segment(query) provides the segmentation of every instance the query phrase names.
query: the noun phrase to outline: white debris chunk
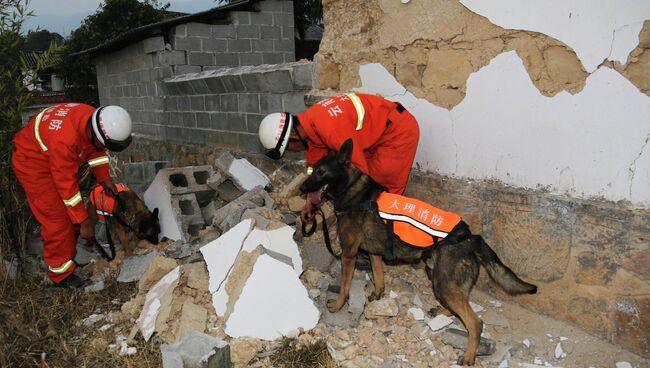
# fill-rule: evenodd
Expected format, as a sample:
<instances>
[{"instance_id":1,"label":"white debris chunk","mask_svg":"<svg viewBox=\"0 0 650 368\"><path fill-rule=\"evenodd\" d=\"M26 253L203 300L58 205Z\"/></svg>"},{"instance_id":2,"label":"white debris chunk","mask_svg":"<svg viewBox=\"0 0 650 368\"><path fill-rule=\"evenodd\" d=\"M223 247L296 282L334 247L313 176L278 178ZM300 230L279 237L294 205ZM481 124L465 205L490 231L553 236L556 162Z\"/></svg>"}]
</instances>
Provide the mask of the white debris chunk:
<instances>
[{"instance_id":1,"label":"white debris chunk","mask_svg":"<svg viewBox=\"0 0 650 368\"><path fill-rule=\"evenodd\" d=\"M616 368L633 368L631 364L629 362L625 361L621 361L616 363Z\"/></svg>"},{"instance_id":2,"label":"white debris chunk","mask_svg":"<svg viewBox=\"0 0 650 368\"><path fill-rule=\"evenodd\" d=\"M393 299L397 298L398 294L394 291L392 289L389 293L389 297Z\"/></svg>"},{"instance_id":3,"label":"white debris chunk","mask_svg":"<svg viewBox=\"0 0 650 368\"><path fill-rule=\"evenodd\" d=\"M230 152L225 152L216 160L215 165L223 172L233 179L234 183L239 187L246 191L249 191L258 186L266 187L270 185L270 181L268 177L256 167L252 165L249 161L243 158L237 158Z\"/></svg>"},{"instance_id":4,"label":"white debris chunk","mask_svg":"<svg viewBox=\"0 0 650 368\"><path fill-rule=\"evenodd\" d=\"M434 331L437 331L449 325L453 322L452 318L449 317L441 314L442 315L438 315L431 319L425 321L430 328Z\"/></svg>"},{"instance_id":5,"label":"white debris chunk","mask_svg":"<svg viewBox=\"0 0 650 368\"><path fill-rule=\"evenodd\" d=\"M560 339L560 341L564 341L568 340L568 338L563 336L561 336Z\"/></svg>"},{"instance_id":6,"label":"white debris chunk","mask_svg":"<svg viewBox=\"0 0 650 368\"><path fill-rule=\"evenodd\" d=\"M542 359L538 357L535 357L533 361L533 363L539 365L543 365L543 363L544 363Z\"/></svg>"},{"instance_id":7,"label":"white debris chunk","mask_svg":"<svg viewBox=\"0 0 650 368\"><path fill-rule=\"evenodd\" d=\"M494 307L498 308L502 306L502 303L498 301L492 300L491 300L488 302L494 306Z\"/></svg>"},{"instance_id":8,"label":"white debris chunk","mask_svg":"<svg viewBox=\"0 0 650 368\"><path fill-rule=\"evenodd\" d=\"M555 358L558 359L566 357L566 354L563 349L560 342L556 345L555 352Z\"/></svg>"},{"instance_id":9,"label":"white debris chunk","mask_svg":"<svg viewBox=\"0 0 650 368\"><path fill-rule=\"evenodd\" d=\"M113 326L110 324L105 324L101 326L99 330L103 332L104 332L111 328Z\"/></svg>"},{"instance_id":10,"label":"white debris chunk","mask_svg":"<svg viewBox=\"0 0 650 368\"><path fill-rule=\"evenodd\" d=\"M171 301L172 293L178 283L178 281L180 274L180 266L172 270L158 281L149 291L146 296L144 305L141 313L136 322L137 323L146 342L154 332L155 328L155 323L159 313L161 306L165 305Z\"/></svg>"},{"instance_id":11,"label":"white debris chunk","mask_svg":"<svg viewBox=\"0 0 650 368\"><path fill-rule=\"evenodd\" d=\"M412 316L414 320L424 320L424 313L422 309L413 307L408 310L408 313Z\"/></svg>"},{"instance_id":12,"label":"white debris chunk","mask_svg":"<svg viewBox=\"0 0 650 368\"><path fill-rule=\"evenodd\" d=\"M509 365L508 360L504 360L499 364L498 368L509 368Z\"/></svg>"},{"instance_id":13,"label":"white debris chunk","mask_svg":"<svg viewBox=\"0 0 650 368\"><path fill-rule=\"evenodd\" d=\"M470 301L469 303L472 309L475 313L478 313L484 310L484 307L478 304L474 303Z\"/></svg>"},{"instance_id":14,"label":"white debris chunk","mask_svg":"<svg viewBox=\"0 0 650 368\"><path fill-rule=\"evenodd\" d=\"M258 245L262 245L265 249L282 254L291 258L295 272L299 277L302 273L302 259L297 244L293 239L294 229L288 226L284 226L274 230L267 231L256 228L251 231L246 238L243 244L242 250L249 252L256 248Z\"/></svg>"},{"instance_id":15,"label":"white debris chunk","mask_svg":"<svg viewBox=\"0 0 650 368\"><path fill-rule=\"evenodd\" d=\"M82 320L83 325L87 327L91 326L98 322L99 321L103 320L105 317L105 315L103 314L91 314L90 316Z\"/></svg>"},{"instance_id":16,"label":"white debris chunk","mask_svg":"<svg viewBox=\"0 0 650 368\"><path fill-rule=\"evenodd\" d=\"M530 348L530 340L526 338L527 339L525 339L521 342L528 348Z\"/></svg>"},{"instance_id":17,"label":"white debris chunk","mask_svg":"<svg viewBox=\"0 0 650 368\"><path fill-rule=\"evenodd\" d=\"M416 306L421 308L423 305L423 304L420 298L419 294L415 294L414 299L413 297L413 302Z\"/></svg>"}]
</instances>

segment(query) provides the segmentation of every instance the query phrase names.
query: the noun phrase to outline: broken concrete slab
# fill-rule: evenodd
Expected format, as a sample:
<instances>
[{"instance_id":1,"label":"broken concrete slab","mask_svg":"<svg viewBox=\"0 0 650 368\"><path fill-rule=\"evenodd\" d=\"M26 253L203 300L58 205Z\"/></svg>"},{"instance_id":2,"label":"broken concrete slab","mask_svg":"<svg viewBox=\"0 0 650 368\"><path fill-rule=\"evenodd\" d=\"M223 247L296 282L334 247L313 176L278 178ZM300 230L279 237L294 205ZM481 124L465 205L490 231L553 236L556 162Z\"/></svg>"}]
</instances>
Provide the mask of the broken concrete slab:
<instances>
[{"instance_id":1,"label":"broken concrete slab","mask_svg":"<svg viewBox=\"0 0 650 368\"><path fill-rule=\"evenodd\" d=\"M232 367L230 356L230 347L225 341L205 334L194 331L188 331L183 340L177 342L172 344L165 344L161 345L162 359L164 368L227 368Z\"/></svg>"},{"instance_id":2,"label":"broken concrete slab","mask_svg":"<svg viewBox=\"0 0 650 368\"><path fill-rule=\"evenodd\" d=\"M252 190L243 194L241 196L215 211L212 224L223 232L227 231L238 223L243 220L244 214L247 210L254 210L258 208L273 209L275 204L273 200L262 187L257 187Z\"/></svg>"},{"instance_id":3,"label":"broken concrete slab","mask_svg":"<svg viewBox=\"0 0 650 368\"><path fill-rule=\"evenodd\" d=\"M209 286L209 277L206 266L205 262L195 262L184 266L187 274L187 286L193 289L198 290L208 290Z\"/></svg>"},{"instance_id":4,"label":"broken concrete slab","mask_svg":"<svg viewBox=\"0 0 650 368\"><path fill-rule=\"evenodd\" d=\"M435 317L431 319L426 319L425 317L425 321L430 328L434 331L437 331L453 323L453 319L448 316L441 314L440 314L435 316Z\"/></svg>"},{"instance_id":5,"label":"broken concrete slab","mask_svg":"<svg viewBox=\"0 0 650 368\"><path fill-rule=\"evenodd\" d=\"M255 186L261 186L265 188L271 189L271 184L269 178L262 172L247 160L236 156L231 152L225 152L216 160L215 165L220 171L232 179L235 185L246 191L252 190Z\"/></svg>"},{"instance_id":6,"label":"broken concrete slab","mask_svg":"<svg viewBox=\"0 0 650 368\"><path fill-rule=\"evenodd\" d=\"M365 310L365 314L366 318L371 319L375 319L381 317L393 317L397 315L399 311L398 305L395 299L389 298L384 298L382 299L376 300L369 303Z\"/></svg>"},{"instance_id":7,"label":"broken concrete slab","mask_svg":"<svg viewBox=\"0 0 650 368\"><path fill-rule=\"evenodd\" d=\"M294 267L276 258L268 252L259 255L248 278L243 286L225 325L225 332L232 337L250 336L266 340L273 340L289 334L301 328L307 331L317 325L320 313L308 295L306 290L295 273Z\"/></svg>"},{"instance_id":8,"label":"broken concrete slab","mask_svg":"<svg viewBox=\"0 0 650 368\"><path fill-rule=\"evenodd\" d=\"M297 244L293 239L294 229L288 226L284 226L273 230L261 230L256 227L249 233L244 242L242 250L246 251L250 251L261 244L265 249L282 254L291 258L292 265L298 277L303 273L302 260Z\"/></svg>"},{"instance_id":9,"label":"broken concrete slab","mask_svg":"<svg viewBox=\"0 0 650 368\"><path fill-rule=\"evenodd\" d=\"M441 335L441 339L443 343L450 345L458 349L465 350L467 347L468 340L468 336L467 332L453 328L449 328L444 331ZM489 355L493 354L496 350L496 344L493 340L481 337L477 351L477 355Z\"/></svg>"},{"instance_id":10,"label":"broken concrete slab","mask_svg":"<svg viewBox=\"0 0 650 368\"><path fill-rule=\"evenodd\" d=\"M145 302L141 313L136 322L145 340L147 342L155 330L156 322L160 309L170 302L174 288L177 286L180 273L180 267L177 267L168 273L150 289L145 298Z\"/></svg>"},{"instance_id":11,"label":"broken concrete slab","mask_svg":"<svg viewBox=\"0 0 650 368\"><path fill-rule=\"evenodd\" d=\"M177 262L173 259L161 256L156 256L152 262L150 263L149 267L145 272L140 278L138 283L138 287L139 293L144 293L148 291L154 285L165 275L177 267Z\"/></svg>"},{"instance_id":12,"label":"broken concrete slab","mask_svg":"<svg viewBox=\"0 0 650 368\"><path fill-rule=\"evenodd\" d=\"M309 264L313 266L321 272L325 272L329 271L331 265L334 260L334 258L331 254L321 242L314 241L310 241L303 246L303 257L307 260Z\"/></svg>"},{"instance_id":13,"label":"broken concrete slab","mask_svg":"<svg viewBox=\"0 0 650 368\"><path fill-rule=\"evenodd\" d=\"M184 338L189 331L204 332L208 315L208 311L201 306L196 304L189 300L186 300L183 304L180 315L178 328L174 340L179 341Z\"/></svg>"},{"instance_id":14,"label":"broken concrete slab","mask_svg":"<svg viewBox=\"0 0 650 368\"><path fill-rule=\"evenodd\" d=\"M150 252L145 254L141 255L132 256L125 259L122 264L120 270L120 274L118 275L117 282L122 282L124 283L138 281L144 274L149 268L154 259L158 256L158 252Z\"/></svg>"}]
</instances>

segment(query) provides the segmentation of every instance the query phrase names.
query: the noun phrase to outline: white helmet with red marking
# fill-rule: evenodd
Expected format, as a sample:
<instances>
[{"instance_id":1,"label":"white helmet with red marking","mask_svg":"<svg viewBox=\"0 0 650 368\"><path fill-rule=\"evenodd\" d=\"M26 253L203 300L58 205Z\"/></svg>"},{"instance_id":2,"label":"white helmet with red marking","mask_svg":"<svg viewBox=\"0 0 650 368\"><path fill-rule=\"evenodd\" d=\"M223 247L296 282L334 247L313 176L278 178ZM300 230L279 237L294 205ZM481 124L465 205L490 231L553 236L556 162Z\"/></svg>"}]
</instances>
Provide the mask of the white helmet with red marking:
<instances>
[{"instance_id":1,"label":"white helmet with red marking","mask_svg":"<svg viewBox=\"0 0 650 368\"><path fill-rule=\"evenodd\" d=\"M97 108L93 114L91 120L93 131L96 137L108 150L118 152L123 150L129 146L131 142L132 121L128 112L123 108L118 106L110 105Z\"/></svg>"}]
</instances>

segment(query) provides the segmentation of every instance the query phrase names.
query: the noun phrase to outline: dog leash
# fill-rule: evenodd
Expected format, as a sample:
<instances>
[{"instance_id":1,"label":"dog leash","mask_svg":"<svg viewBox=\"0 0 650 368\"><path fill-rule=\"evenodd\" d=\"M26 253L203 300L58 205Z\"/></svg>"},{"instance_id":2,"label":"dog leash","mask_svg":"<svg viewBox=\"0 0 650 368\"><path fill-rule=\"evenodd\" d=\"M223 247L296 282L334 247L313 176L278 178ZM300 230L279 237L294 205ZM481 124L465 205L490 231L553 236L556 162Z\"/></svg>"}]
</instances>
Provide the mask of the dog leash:
<instances>
[{"instance_id":1,"label":"dog leash","mask_svg":"<svg viewBox=\"0 0 650 368\"><path fill-rule=\"evenodd\" d=\"M96 238L93 238L94 243L99 252L106 260L110 262L114 259L116 255L115 246L110 233L108 223L109 219L109 215L104 215L104 221L105 229L111 255L107 253L102 245L98 242ZM102 210L104 207L104 190L100 195L100 199L102 206ZM95 203L97 203L96 195L93 189L92 194L95 200Z\"/></svg>"},{"instance_id":2,"label":"dog leash","mask_svg":"<svg viewBox=\"0 0 650 368\"><path fill-rule=\"evenodd\" d=\"M331 240L329 236L329 233L326 218L321 208L314 211L314 215L320 215L322 218L322 228L324 241L327 249L336 259L340 259L340 254L336 254L333 250L331 244ZM302 235L308 237L314 234L317 228L317 222L315 218L309 231L306 230L306 223L302 221Z\"/></svg>"}]
</instances>

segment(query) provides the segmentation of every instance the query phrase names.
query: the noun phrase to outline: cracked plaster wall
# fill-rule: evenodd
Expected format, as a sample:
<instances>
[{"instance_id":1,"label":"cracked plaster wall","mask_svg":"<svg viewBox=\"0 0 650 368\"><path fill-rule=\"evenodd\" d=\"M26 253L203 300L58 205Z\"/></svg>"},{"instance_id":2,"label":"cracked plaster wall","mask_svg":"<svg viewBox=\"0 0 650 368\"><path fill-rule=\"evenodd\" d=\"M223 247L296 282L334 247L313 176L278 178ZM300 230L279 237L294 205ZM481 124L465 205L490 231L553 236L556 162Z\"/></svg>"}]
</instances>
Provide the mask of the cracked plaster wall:
<instances>
[{"instance_id":1,"label":"cracked plaster wall","mask_svg":"<svg viewBox=\"0 0 650 368\"><path fill-rule=\"evenodd\" d=\"M614 201L626 200L643 207L650 206L650 153L646 147L650 133L649 115L650 71L650 21L643 22L650 10L650 2L628 0L623 10L611 0L550 4L526 1L461 1L468 6L485 12L487 17L474 13L457 1L413 0L405 4L395 0L351 1L323 0L326 32L316 62L317 88L343 91L354 89L385 95L408 105L420 123L422 132L416 162L419 167L445 175L478 179L495 179L518 187L543 189L585 198L599 197ZM504 18L504 28L491 22L492 12ZM569 11L573 20L561 19ZM527 20L531 17L538 20L533 26ZM608 42L603 51L602 42Z\"/></svg>"}]
</instances>

